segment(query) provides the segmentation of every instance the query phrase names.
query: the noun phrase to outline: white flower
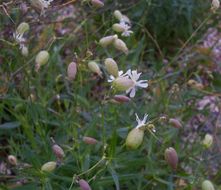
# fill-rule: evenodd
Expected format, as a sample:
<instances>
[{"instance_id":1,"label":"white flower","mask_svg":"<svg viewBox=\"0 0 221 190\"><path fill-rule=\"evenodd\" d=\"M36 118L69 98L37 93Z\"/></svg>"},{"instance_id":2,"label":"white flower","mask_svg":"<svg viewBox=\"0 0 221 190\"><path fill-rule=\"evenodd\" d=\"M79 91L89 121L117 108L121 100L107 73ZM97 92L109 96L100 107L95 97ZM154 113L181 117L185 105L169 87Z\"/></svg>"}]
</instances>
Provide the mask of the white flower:
<instances>
[{"instance_id":1,"label":"white flower","mask_svg":"<svg viewBox=\"0 0 221 190\"><path fill-rule=\"evenodd\" d=\"M13 34L13 36L17 43L21 43L25 42L25 37L24 39L23 34L20 34L16 32Z\"/></svg>"},{"instance_id":2,"label":"white flower","mask_svg":"<svg viewBox=\"0 0 221 190\"><path fill-rule=\"evenodd\" d=\"M119 71L118 73L118 77L114 77L113 75L110 75L110 79L108 79L108 81L109 83L114 81L116 78L121 77L125 77L129 78L125 75L128 75L126 74L127 73L123 74L123 71Z\"/></svg>"},{"instance_id":3,"label":"white flower","mask_svg":"<svg viewBox=\"0 0 221 190\"><path fill-rule=\"evenodd\" d=\"M127 37L128 37L134 32L130 30L128 30L132 27L125 22L122 22L121 20L120 24L124 29L123 33L120 35Z\"/></svg>"},{"instance_id":4,"label":"white flower","mask_svg":"<svg viewBox=\"0 0 221 190\"><path fill-rule=\"evenodd\" d=\"M126 91L127 94L128 92L131 98L135 96L137 88L139 87L142 88L147 88L148 86L147 80L137 80L141 77L139 76L143 73L137 73L137 70L132 70L134 71L129 70L124 74L127 74L134 83L134 85Z\"/></svg>"},{"instance_id":5,"label":"white flower","mask_svg":"<svg viewBox=\"0 0 221 190\"><path fill-rule=\"evenodd\" d=\"M40 0L40 1L42 5L42 7L46 9L50 6L51 2L53 2L53 0Z\"/></svg>"},{"instance_id":6,"label":"white flower","mask_svg":"<svg viewBox=\"0 0 221 190\"><path fill-rule=\"evenodd\" d=\"M41 14L44 14L45 10L46 9L47 9L54 0L30 0L31 3L33 7L34 7L40 11L41 11Z\"/></svg>"},{"instance_id":7,"label":"white flower","mask_svg":"<svg viewBox=\"0 0 221 190\"><path fill-rule=\"evenodd\" d=\"M148 115L146 113L144 116L143 120L140 120L136 112L135 116L136 114L136 119L137 123L138 123L136 127L137 129L141 127L146 125L148 123L146 123Z\"/></svg>"}]
</instances>

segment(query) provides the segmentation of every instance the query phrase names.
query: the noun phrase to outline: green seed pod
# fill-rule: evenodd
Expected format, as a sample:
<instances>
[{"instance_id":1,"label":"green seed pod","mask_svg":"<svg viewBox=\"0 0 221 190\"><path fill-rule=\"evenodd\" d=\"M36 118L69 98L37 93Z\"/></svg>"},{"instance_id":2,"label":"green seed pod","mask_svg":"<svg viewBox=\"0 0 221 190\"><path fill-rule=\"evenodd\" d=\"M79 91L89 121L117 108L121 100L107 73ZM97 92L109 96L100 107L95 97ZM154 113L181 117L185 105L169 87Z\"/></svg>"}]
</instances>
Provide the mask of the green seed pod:
<instances>
[{"instance_id":1,"label":"green seed pod","mask_svg":"<svg viewBox=\"0 0 221 190\"><path fill-rule=\"evenodd\" d=\"M109 74L115 76L113 77L118 77L118 66L116 62L111 58L107 58L106 60L105 58L105 67L107 71Z\"/></svg>"},{"instance_id":2,"label":"green seed pod","mask_svg":"<svg viewBox=\"0 0 221 190\"><path fill-rule=\"evenodd\" d=\"M119 77L113 81L113 88L117 90L118 91L125 91L132 87L134 84L134 82L130 79L126 77Z\"/></svg>"},{"instance_id":3,"label":"green seed pod","mask_svg":"<svg viewBox=\"0 0 221 190\"><path fill-rule=\"evenodd\" d=\"M116 49L121 51L125 53L126 54L128 54L128 49L125 43L120 39L115 39L117 40L114 40L113 44Z\"/></svg>"},{"instance_id":4,"label":"green seed pod","mask_svg":"<svg viewBox=\"0 0 221 190\"><path fill-rule=\"evenodd\" d=\"M219 9L220 5L220 1L218 0L212 0L212 2L211 7L212 11L217 11L215 10Z\"/></svg>"},{"instance_id":5,"label":"green seed pod","mask_svg":"<svg viewBox=\"0 0 221 190\"><path fill-rule=\"evenodd\" d=\"M16 30L16 32L20 35L22 35L30 29L30 27L28 23L24 22L23 22L20 24L19 25Z\"/></svg>"},{"instance_id":6,"label":"green seed pod","mask_svg":"<svg viewBox=\"0 0 221 190\"><path fill-rule=\"evenodd\" d=\"M91 190L91 188L88 183L88 182L83 179L80 179L79 182L78 182L81 189L82 190Z\"/></svg>"},{"instance_id":7,"label":"green seed pod","mask_svg":"<svg viewBox=\"0 0 221 190\"><path fill-rule=\"evenodd\" d=\"M46 163L41 167L41 171L51 172L54 171L57 165L57 163L53 161L51 161Z\"/></svg>"},{"instance_id":8,"label":"green seed pod","mask_svg":"<svg viewBox=\"0 0 221 190\"><path fill-rule=\"evenodd\" d=\"M98 65L95 61L90 61L88 64L89 69L93 72L97 74L101 77L102 77L102 73L99 66Z\"/></svg>"},{"instance_id":9,"label":"green seed pod","mask_svg":"<svg viewBox=\"0 0 221 190\"><path fill-rule=\"evenodd\" d=\"M136 149L142 144L144 136L144 130L137 128L135 128L131 130L128 135L126 139L126 147L129 149Z\"/></svg>"},{"instance_id":10,"label":"green seed pod","mask_svg":"<svg viewBox=\"0 0 221 190\"><path fill-rule=\"evenodd\" d=\"M36 57L35 61L38 66L39 64L39 67L46 64L48 62L49 58L49 53L47 51L43 50L39 52Z\"/></svg>"},{"instance_id":11,"label":"green seed pod","mask_svg":"<svg viewBox=\"0 0 221 190\"><path fill-rule=\"evenodd\" d=\"M207 148L210 148L212 146L213 142L213 136L209 134L206 134L203 141L203 145Z\"/></svg>"},{"instance_id":12,"label":"green seed pod","mask_svg":"<svg viewBox=\"0 0 221 190\"><path fill-rule=\"evenodd\" d=\"M99 43L102 47L106 47L114 42L114 40L118 38L118 36L117 35L113 35L111 36L107 36L100 39Z\"/></svg>"},{"instance_id":13,"label":"green seed pod","mask_svg":"<svg viewBox=\"0 0 221 190\"><path fill-rule=\"evenodd\" d=\"M120 24L117 23L113 25L112 28L115 32L119 32L120 33L125 31L125 28Z\"/></svg>"},{"instance_id":14,"label":"green seed pod","mask_svg":"<svg viewBox=\"0 0 221 190\"><path fill-rule=\"evenodd\" d=\"M104 5L104 3L102 1L98 0L91 0L91 3L94 7L99 8L103 7Z\"/></svg>"},{"instance_id":15,"label":"green seed pod","mask_svg":"<svg viewBox=\"0 0 221 190\"><path fill-rule=\"evenodd\" d=\"M175 149L171 147L170 147L166 149L165 152L165 159L170 167L174 170L178 169L177 168L178 162L178 158L177 153Z\"/></svg>"},{"instance_id":16,"label":"green seed pod","mask_svg":"<svg viewBox=\"0 0 221 190\"><path fill-rule=\"evenodd\" d=\"M26 57L28 56L29 52L27 47L25 46L23 46L21 50L22 55Z\"/></svg>"},{"instance_id":17,"label":"green seed pod","mask_svg":"<svg viewBox=\"0 0 221 190\"><path fill-rule=\"evenodd\" d=\"M202 184L202 190L215 190L215 189L211 181L207 180L204 180Z\"/></svg>"},{"instance_id":18,"label":"green seed pod","mask_svg":"<svg viewBox=\"0 0 221 190\"><path fill-rule=\"evenodd\" d=\"M17 158L14 156L13 155L9 155L8 157L8 161L11 165L16 166L17 164Z\"/></svg>"},{"instance_id":19,"label":"green seed pod","mask_svg":"<svg viewBox=\"0 0 221 190\"><path fill-rule=\"evenodd\" d=\"M115 10L114 13L115 18L119 20L119 21L123 18L123 14L118 10Z\"/></svg>"},{"instance_id":20,"label":"green seed pod","mask_svg":"<svg viewBox=\"0 0 221 190\"><path fill-rule=\"evenodd\" d=\"M71 62L68 66L67 71L68 79L70 80L74 80L76 76L77 72L77 64L75 62Z\"/></svg>"}]
</instances>

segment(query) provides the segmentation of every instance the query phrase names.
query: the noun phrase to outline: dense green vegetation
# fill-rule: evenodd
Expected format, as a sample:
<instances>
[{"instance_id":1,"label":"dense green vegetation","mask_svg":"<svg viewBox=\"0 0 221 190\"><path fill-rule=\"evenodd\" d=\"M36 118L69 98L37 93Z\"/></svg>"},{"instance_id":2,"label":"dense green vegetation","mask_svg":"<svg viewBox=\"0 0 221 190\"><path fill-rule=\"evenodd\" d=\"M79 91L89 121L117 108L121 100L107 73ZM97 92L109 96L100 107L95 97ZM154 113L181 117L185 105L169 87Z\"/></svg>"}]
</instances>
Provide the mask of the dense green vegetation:
<instances>
[{"instance_id":1,"label":"dense green vegetation","mask_svg":"<svg viewBox=\"0 0 221 190\"><path fill-rule=\"evenodd\" d=\"M94 190L153 190L199 190L204 180L210 180L216 189L221 188L220 177L220 147L221 73L220 59L221 55L220 28L220 9L211 11L211 1L195 0L153 0L105 1L103 7L96 9L90 1L54 1L43 12L31 1L0 1L0 6L0 144L0 189L27 189L64 190L79 189L79 179L85 179ZM105 58L113 58L121 71L136 70L143 73L139 80L147 80L148 87L138 89L134 98L123 91L117 91L117 87L108 82L111 74L105 65ZM100 41L103 37L117 34L112 27L118 20L114 14L117 9L130 18L132 34L127 38L118 33L118 37L127 45L128 51L116 44L115 38L108 47L102 47ZM143 141L139 147L131 150L126 143L127 136L137 125L135 113L142 119L148 113L147 122L141 127L145 128ZM23 21L31 27L24 33L25 42L16 40L13 34L20 31L18 27ZM39 67L35 56L42 50L49 52L49 59ZM172 146L178 155L178 164L172 157L172 166L164 151ZM52 171L42 171L42 165L50 161L56 162L56 168ZM76 63L76 77L70 78L67 70L71 62ZM60 149L54 152L52 146L56 143L64 152L64 156ZM95 61L97 66L87 67L90 61ZM114 95L124 95L119 101ZM85 137L92 137L92 142Z\"/></svg>"}]
</instances>

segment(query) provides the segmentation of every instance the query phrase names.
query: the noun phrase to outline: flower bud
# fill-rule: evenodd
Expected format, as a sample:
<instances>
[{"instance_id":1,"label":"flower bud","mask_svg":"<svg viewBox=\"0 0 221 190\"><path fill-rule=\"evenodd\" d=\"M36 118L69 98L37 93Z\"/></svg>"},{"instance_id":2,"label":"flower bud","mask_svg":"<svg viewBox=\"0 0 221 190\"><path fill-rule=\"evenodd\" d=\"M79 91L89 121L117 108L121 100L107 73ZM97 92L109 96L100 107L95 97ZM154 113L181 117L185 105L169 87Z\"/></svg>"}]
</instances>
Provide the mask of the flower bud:
<instances>
[{"instance_id":1,"label":"flower bud","mask_svg":"<svg viewBox=\"0 0 221 190\"><path fill-rule=\"evenodd\" d=\"M36 100L36 95L32 93L29 95L29 100L33 102Z\"/></svg>"},{"instance_id":2,"label":"flower bud","mask_svg":"<svg viewBox=\"0 0 221 190\"><path fill-rule=\"evenodd\" d=\"M75 62L71 62L68 66L67 71L68 79L70 80L74 80L76 76L77 70L77 66Z\"/></svg>"},{"instance_id":3,"label":"flower bud","mask_svg":"<svg viewBox=\"0 0 221 190\"><path fill-rule=\"evenodd\" d=\"M20 24L19 25L16 30L17 34L22 35L30 29L29 24L25 22L23 22Z\"/></svg>"},{"instance_id":4,"label":"flower bud","mask_svg":"<svg viewBox=\"0 0 221 190\"><path fill-rule=\"evenodd\" d=\"M79 182L78 182L81 189L82 190L91 190L91 188L88 183L88 182L83 179L80 179Z\"/></svg>"},{"instance_id":5,"label":"flower bud","mask_svg":"<svg viewBox=\"0 0 221 190\"><path fill-rule=\"evenodd\" d=\"M102 73L99 66L98 65L95 61L90 61L88 64L89 69L93 72L97 74L101 77L102 77Z\"/></svg>"},{"instance_id":6,"label":"flower bud","mask_svg":"<svg viewBox=\"0 0 221 190\"><path fill-rule=\"evenodd\" d=\"M83 142L87 144L93 145L98 143L98 141L94 138L86 136L83 137Z\"/></svg>"},{"instance_id":7,"label":"flower bud","mask_svg":"<svg viewBox=\"0 0 221 190\"><path fill-rule=\"evenodd\" d=\"M115 10L114 13L115 18L119 20L120 21L123 17L122 13L118 10Z\"/></svg>"},{"instance_id":8,"label":"flower bud","mask_svg":"<svg viewBox=\"0 0 221 190\"><path fill-rule=\"evenodd\" d=\"M130 101L132 100L128 97L124 95L115 95L114 98L114 100L120 103L125 103Z\"/></svg>"},{"instance_id":9,"label":"flower bud","mask_svg":"<svg viewBox=\"0 0 221 190\"><path fill-rule=\"evenodd\" d=\"M91 0L92 5L97 8L100 8L104 6L104 3L100 0Z\"/></svg>"},{"instance_id":10,"label":"flower bud","mask_svg":"<svg viewBox=\"0 0 221 190\"><path fill-rule=\"evenodd\" d=\"M125 43L120 39L115 39L117 40L114 40L113 44L116 49L121 51L125 53L126 54L128 54L128 49Z\"/></svg>"},{"instance_id":11,"label":"flower bud","mask_svg":"<svg viewBox=\"0 0 221 190\"><path fill-rule=\"evenodd\" d=\"M207 148L210 148L212 146L213 142L213 136L209 134L206 134L203 141L203 145Z\"/></svg>"},{"instance_id":12,"label":"flower bud","mask_svg":"<svg viewBox=\"0 0 221 190\"><path fill-rule=\"evenodd\" d=\"M49 58L49 53L47 51L43 50L41 51L37 54L37 55L35 59L36 65L36 70L38 70L41 66L46 64L48 62Z\"/></svg>"},{"instance_id":13,"label":"flower bud","mask_svg":"<svg viewBox=\"0 0 221 190\"><path fill-rule=\"evenodd\" d=\"M51 161L46 163L41 167L41 171L51 172L54 171L57 165L57 163L53 161Z\"/></svg>"},{"instance_id":14,"label":"flower bud","mask_svg":"<svg viewBox=\"0 0 221 190\"><path fill-rule=\"evenodd\" d=\"M198 90L202 90L204 88L203 84L200 83L192 79L190 79L187 83L190 87Z\"/></svg>"},{"instance_id":15,"label":"flower bud","mask_svg":"<svg viewBox=\"0 0 221 190\"><path fill-rule=\"evenodd\" d=\"M113 25L112 28L115 32L119 32L120 33L125 31L125 27L124 27L120 24L117 23Z\"/></svg>"},{"instance_id":16,"label":"flower bud","mask_svg":"<svg viewBox=\"0 0 221 190\"><path fill-rule=\"evenodd\" d=\"M99 44L103 47L105 47L113 43L116 38L117 40L118 36L117 35L113 35L111 36L107 36L100 39Z\"/></svg>"},{"instance_id":17,"label":"flower bud","mask_svg":"<svg viewBox=\"0 0 221 190\"><path fill-rule=\"evenodd\" d=\"M171 148L167 148L165 151L165 159L170 167L174 170L176 170L178 163L178 158L176 150L174 148L170 147Z\"/></svg>"},{"instance_id":18,"label":"flower bud","mask_svg":"<svg viewBox=\"0 0 221 190\"><path fill-rule=\"evenodd\" d=\"M215 190L215 189L211 181L207 180L204 180L202 184L202 190Z\"/></svg>"},{"instance_id":19,"label":"flower bud","mask_svg":"<svg viewBox=\"0 0 221 190\"><path fill-rule=\"evenodd\" d=\"M182 124L181 123L178 119L172 118L169 119L169 124L170 124L175 128L182 128Z\"/></svg>"},{"instance_id":20,"label":"flower bud","mask_svg":"<svg viewBox=\"0 0 221 190\"><path fill-rule=\"evenodd\" d=\"M212 11L216 11L220 6L220 1L218 0L212 0L212 2L211 7Z\"/></svg>"},{"instance_id":21,"label":"flower bud","mask_svg":"<svg viewBox=\"0 0 221 190\"><path fill-rule=\"evenodd\" d=\"M11 165L16 166L17 164L17 158L14 156L13 155L9 155L8 157L8 161Z\"/></svg>"},{"instance_id":22,"label":"flower bud","mask_svg":"<svg viewBox=\"0 0 221 190\"><path fill-rule=\"evenodd\" d=\"M106 60L105 58L105 67L107 71L109 74L115 76L113 77L118 77L118 66L116 62L111 58L107 58Z\"/></svg>"},{"instance_id":23,"label":"flower bud","mask_svg":"<svg viewBox=\"0 0 221 190\"><path fill-rule=\"evenodd\" d=\"M113 81L113 88L114 88L118 91L125 91L132 87L134 84L134 82L130 79L126 77L119 77Z\"/></svg>"},{"instance_id":24,"label":"flower bud","mask_svg":"<svg viewBox=\"0 0 221 190\"><path fill-rule=\"evenodd\" d=\"M59 145L55 144L52 146L52 149L56 157L60 160L62 160L63 159L65 155L63 150Z\"/></svg>"},{"instance_id":25,"label":"flower bud","mask_svg":"<svg viewBox=\"0 0 221 190\"><path fill-rule=\"evenodd\" d=\"M136 149L142 144L144 135L144 130L137 128L135 128L131 130L128 135L126 139L126 147L129 149Z\"/></svg>"},{"instance_id":26,"label":"flower bud","mask_svg":"<svg viewBox=\"0 0 221 190\"><path fill-rule=\"evenodd\" d=\"M26 46L22 46L21 52L23 56L27 57L29 53L28 48Z\"/></svg>"}]
</instances>

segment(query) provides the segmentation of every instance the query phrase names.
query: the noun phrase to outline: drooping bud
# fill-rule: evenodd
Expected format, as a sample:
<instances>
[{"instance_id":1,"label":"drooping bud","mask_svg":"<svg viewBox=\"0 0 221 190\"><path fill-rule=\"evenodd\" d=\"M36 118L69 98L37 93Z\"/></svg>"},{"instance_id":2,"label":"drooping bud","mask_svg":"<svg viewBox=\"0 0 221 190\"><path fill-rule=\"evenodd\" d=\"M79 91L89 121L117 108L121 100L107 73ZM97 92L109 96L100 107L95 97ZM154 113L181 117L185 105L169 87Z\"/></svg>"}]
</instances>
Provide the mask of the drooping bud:
<instances>
[{"instance_id":1,"label":"drooping bud","mask_svg":"<svg viewBox=\"0 0 221 190\"><path fill-rule=\"evenodd\" d=\"M114 40L113 44L116 49L121 51L125 53L126 54L128 54L128 49L125 43L120 39L115 39L117 40Z\"/></svg>"},{"instance_id":2,"label":"drooping bud","mask_svg":"<svg viewBox=\"0 0 221 190\"><path fill-rule=\"evenodd\" d=\"M63 150L59 145L55 144L52 146L52 149L54 153L57 158L57 159L62 160L63 159L65 155Z\"/></svg>"},{"instance_id":3,"label":"drooping bud","mask_svg":"<svg viewBox=\"0 0 221 190\"><path fill-rule=\"evenodd\" d=\"M215 189L211 181L207 180L204 180L202 184L202 190L215 190Z\"/></svg>"},{"instance_id":4,"label":"drooping bud","mask_svg":"<svg viewBox=\"0 0 221 190\"><path fill-rule=\"evenodd\" d=\"M202 90L204 88L203 84L200 83L192 79L191 79L186 83L191 87L195 89L200 90Z\"/></svg>"},{"instance_id":5,"label":"drooping bud","mask_svg":"<svg viewBox=\"0 0 221 190\"><path fill-rule=\"evenodd\" d=\"M125 27L124 27L120 24L117 23L113 25L112 28L115 32L119 32L120 33L125 31Z\"/></svg>"},{"instance_id":6,"label":"drooping bud","mask_svg":"<svg viewBox=\"0 0 221 190\"><path fill-rule=\"evenodd\" d=\"M100 8L104 6L104 3L100 0L91 0L92 5L97 8Z\"/></svg>"},{"instance_id":7,"label":"drooping bud","mask_svg":"<svg viewBox=\"0 0 221 190\"><path fill-rule=\"evenodd\" d=\"M27 57L29 53L28 48L26 46L22 46L21 52L23 56Z\"/></svg>"},{"instance_id":8,"label":"drooping bud","mask_svg":"<svg viewBox=\"0 0 221 190\"><path fill-rule=\"evenodd\" d=\"M174 170L176 170L178 163L178 157L177 153L175 149L171 147L170 147L166 149L165 152L165 159L170 167Z\"/></svg>"},{"instance_id":9,"label":"drooping bud","mask_svg":"<svg viewBox=\"0 0 221 190\"><path fill-rule=\"evenodd\" d=\"M119 21L123 18L123 14L118 10L115 10L114 13L115 18L119 20Z\"/></svg>"},{"instance_id":10,"label":"drooping bud","mask_svg":"<svg viewBox=\"0 0 221 190\"><path fill-rule=\"evenodd\" d=\"M218 0L212 0L211 9L213 11L217 11L215 10L219 9L220 5L220 1Z\"/></svg>"},{"instance_id":11,"label":"drooping bud","mask_svg":"<svg viewBox=\"0 0 221 190\"><path fill-rule=\"evenodd\" d=\"M213 142L213 136L209 134L206 134L203 141L203 145L207 148L210 148L212 146Z\"/></svg>"},{"instance_id":12,"label":"drooping bud","mask_svg":"<svg viewBox=\"0 0 221 190\"><path fill-rule=\"evenodd\" d=\"M71 62L68 66L67 71L68 79L70 80L74 80L76 76L77 70L77 64L75 62Z\"/></svg>"},{"instance_id":13,"label":"drooping bud","mask_svg":"<svg viewBox=\"0 0 221 190\"><path fill-rule=\"evenodd\" d=\"M51 172L54 171L57 165L57 163L53 161L51 161L46 163L41 167L41 171Z\"/></svg>"},{"instance_id":14,"label":"drooping bud","mask_svg":"<svg viewBox=\"0 0 221 190\"><path fill-rule=\"evenodd\" d=\"M169 124L170 124L175 128L182 128L182 124L181 123L178 119L174 118L170 118L169 120Z\"/></svg>"},{"instance_id":15,"label":"drooping bud","mask_svg":"<svg viewBox=\"0 0 221 190\"><path fill-rule=\"evenodd\" d=\"M35 59L36 65L36 71L38 71L40 67L44 65L48 62L49 58L49 53L47 51L43 50L41 51L37 54L37 55Z\"/></svg>"},{"instance_id":16,"label":"drooping bud","mask_svg":"<svg viewBox=\"0 0 221 190\"><path fill-rule=\"evenodd\" d=\"M91 190L91 188L88 183L88 182L83 179L80 179L78 182L81 189L82 190Z\"/></svg>"},{"instance_id":17,"label":"drooping bud","mask_svg":"<svg viewBox=\"0 0 221 190\"><path fill-rule=\"evenodd\" d=\"M121 103L125 103L130 101L132 100L128 97L124 95L115 95L113 99L118 102Z\"/></svg>"},{"instance_id":18,"label":"drooping bud","mask_svg":"<svg viewBox=\"0 0 221 190\"><path fill-rule=\"evenodd\" d=\"M30 29L30 27L28 23L24 22L23 22L20 24L19 25L16 30L16 33L20 35L22 35Z\"/></svg>"},{"instance_id":19,"label":"drooping bud","mask_svg":"<svg viewBox=\"0 0 221 190\"><path fill-rule=\"evenodd\" d=\"M36 101L36 95L33 93L32 92L29 96L29 100L33 102Z\"/></svg>"},{"instance_id":20,"label":"drooping bud","mask_svg":"<svg viewBox=\"0 0 221 190\"><path fill-rule=\"evenodd\" d=\"M8 157L8 161L11 165L16 166L17 164L17 158L14 156L13 155L9 155Z\"/></svg>"},{"instance_id":21,"label":"drooping bud","mask_svg":"<svg viewBox=\"0 0 221 190\"><path fill-rule=\"evenodd\" d=\"M113 81L113 88L117 90L118 91L125 91L132 87L134 84L134 82L130 79L126 77L119 77Z\"/></svg>"},{"instance_id":22,"label":"drooping bud","mask_svg":"<svg viewBox=\"0 0 221 190\"><path fill-rule=\"evenodd\" d=\"M102 77L102 73L99 66L98 65L95 61L90 61L88 64L89 69L93 72L97 74L101 77Z\"/></svg>"},{"instance_id":23,"label":"drooping bud","mask_svg":"<svg viewBox=\"0 0 221 190\"><path fill-rule=\"evenodd\" d=\"M107 71L109 74L115 76L113 77L118 77L118 66L116 62L111 58L107 58L106 60L105 58L105 67Z\"/></svg>"},{"instance_id":24,"label":"drooping bud","mask_svg":"<svg viewBox=\"0 0 221 190\"><path fill-rule=\"evenodd\" d=\"M118 38L118 36L117 35L113 35L111 36L107 36L100 39L99 43L102 47L106 47L114 42L114 40Z\"/></svg>"},{"instance_id":25,"label":"drooping bud","mask_svg":"<svg viewBox=\"0 0 221 190\"><path fill-rule=\"evenodd\" d=\"M133 128L129 133L126 139L126 147L129 149L136 149L142 144L144 136L144 130L142 129L137 128Z\"/></svg>"},{"instance_id":26,"label":"drooping bud","mask_svg":"<svg viewBox=\"0 0 221 190\"><path fill-rule=\"evenodd\" d=\"M84 143L92 145L96 144L99 142L94 138L86 136L84 136L82 140L83 140Z\"/></svg>"}]
</instances>

